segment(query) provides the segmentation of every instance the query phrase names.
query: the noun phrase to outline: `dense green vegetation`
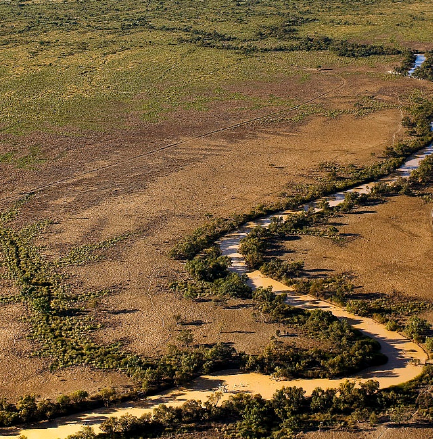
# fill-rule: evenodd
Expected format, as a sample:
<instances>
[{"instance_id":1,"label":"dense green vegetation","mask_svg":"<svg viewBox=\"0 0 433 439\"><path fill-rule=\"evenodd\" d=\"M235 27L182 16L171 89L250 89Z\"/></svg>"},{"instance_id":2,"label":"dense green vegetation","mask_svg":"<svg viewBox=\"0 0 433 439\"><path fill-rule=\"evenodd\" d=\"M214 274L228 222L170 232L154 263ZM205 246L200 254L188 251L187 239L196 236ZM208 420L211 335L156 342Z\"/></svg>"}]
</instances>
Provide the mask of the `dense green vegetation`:
<instances>
[{"instance_id":1,"label":"dense green vegetation","mask_svg":"<svg viewBox=\"0 0 433 439\"><path fill-rule=\"evenodd\" d=\"M419 186L425 186L433 182L433 158L430 154L426 159L423 160L418 168L412 172L409 181L413 189L415 189Z\"/></svg>"},{"instance_id":2,"label":"dense green vegetation","mask_svg":"<svg viewBox=\"0 0 433 439\"><path fill-rule=\"evenodd\" d=\"M331 347L324 349L317 349L301 350L274 339L260 356L250 356L246 365L246 370L254 370L284 378L303 377L307 378L341 376L354 372L370 365L381 364L387 361L386 357L380 353L380 347L378 343L354 329L344 320L340 320L328 312L317 310L310 311L290 306L285 303L286 296L282 294L276 295L271 288L266 289L258 288L253 293L253 298L256 302L256 308L271 321L299 327L304 334L311 338L330 342Z\"/></svg>"},{"instance_id":3,"label":"dense green vegetation","mask_svg":"<svg viewBox=\"0 0 433 439\"><path fill-rule=\"evenodd\" d=\"M277 295L270 289L259 288L254 291L245 284L246 278L227 271L228 258L222 256L216 247L211 247L202 254L187 262L186 268L195 279L176 283L172 287L188 298L211 296L252 298L257 311L264 316L268 322L275 322L297 327L310 338L332 341L332 349L314 349L304 350L295 348L280 341L272 340L261 355L243 355L238 366L242 369L277 375L281 377L328 377L345 375L373 364L379 364L385 362L387 358L379 353L380 348L377 342L363 336L348 325L346 321L341 321L328 312L310 311L292 307L285 303L286 295ZM294 263L283 267L285 274L299 272L302 268L302 264ZM275 270L275 266L269 263L268 268Z\"/></svg>"},{"instance_id":4,"label":"dense green vegetation","mask_svg":"<svg viewBox=\"0 0 433 439\"><path fill-rule=\"evenodd\" d=\"M343 275L337 275L335 276L317 279L300 279L291 283L299 294L310 294L316 297L330 301L342 307L346 307L348 311L361 316L369 316L373 317L380 322L386 325L389 330L399 330L405 333L408 337L413 339L418 342L424 342L429 331L430 325L423 319L416 316L422 312L433 308L433 303L414 299L412 299L395 294L392 296L378 293L366 296L355 293L355 286L347 276Z\"/></svg>"},{"instance_id":5,"label":"dense green vegetation","mask_svg":"<svg viewBox=\"0 0 433 439\"><path fill-rule=\"evenodd\" d=\"M240 242L239 251L243 256L249 268L258 269L270 275L274 274L280 278L284 278L296 277L301 273L303 265L302 261L284 262L280 262L276 259L266 258L266 252L271 242L281 239L287 240L294 236L309 234L334 238L337 236L333 228L318 228L322 225L325 224L329 217L335 214L335 210L327 208L319 212L314 212L314 210L304 211L290 215L283 221L279 216L273 217L268 228L260 227L255 228L244 238ZM347 202L354 205L354 199Z\"/></svg>"},{"instance_id":6,"label":"dense green vegetation","mask_svg":"<svg viewBox=\"0 0 433 439\"><path fill-rule=\"evenodd\" d=\"M192 280L180 281L175 282L170 286L174 290L180 292L187 298L195 299L200 297L209 296L218 296L224 298L234 297L243 298L250 298L252 294L252 289L246 283L246 278L228 270L228 268L231 263L228 257L221 256L221 249L217 246L213 246L204 250L203 253L194 257L187 262L185 267L193 278Z\"/></svg>"},{"instance_id":7,"label":"dense green vegetation","mask_svg":"<svg viewBox=\"0 0 433 439\"><path fill-rule=\"evenodd\" d=\"M105 388L95 395L89 396L87 392L81 391L68 395L60 395L56 402L46 399L39 399L33 394L23 396L16 404L9 403L6 398L2 398L0 408L0 426L6 426L15 425L20 423L38 421L47 419L73 412L77 412L128 399L153 391L159 391L167 387L186 382L200 374L208 373L214 370L237 366L240 362L232 347L220 343L210 348L184 349L171 346L167 354L156 360L148 360L146 367L141 367L137 364L132 365L129 358L130 373L134 370L135 378L141 382L130 394L119 394L112 388ZM119 359L116 365L110 357L100 357L100 360L111 361L111 366L115 369L127 366L127 354L118 354Z\"/></svg>"}]
</instances>

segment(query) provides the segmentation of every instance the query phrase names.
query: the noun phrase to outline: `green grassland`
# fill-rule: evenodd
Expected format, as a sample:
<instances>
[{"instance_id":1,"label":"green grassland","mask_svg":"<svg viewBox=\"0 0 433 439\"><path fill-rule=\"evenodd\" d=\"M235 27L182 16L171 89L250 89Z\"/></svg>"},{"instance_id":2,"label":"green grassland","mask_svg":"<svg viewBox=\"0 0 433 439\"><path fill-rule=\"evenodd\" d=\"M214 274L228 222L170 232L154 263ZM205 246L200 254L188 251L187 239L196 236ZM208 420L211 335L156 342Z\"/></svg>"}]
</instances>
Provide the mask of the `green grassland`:
<instances>
[{"instance_id":1,"label":"green grassland","mask_svg":"<svg viewBox=\"0 0 433 439\"><path fill-rule=\"evenodd\" d=\"M140 1L136 0L74 1L9 1L0 3L0 130L5 133L20 134L38 130L48 131L61 129L71 133L73 128L103 131L124 127L130 114L142 121L153 122L163 120L167 114L177 109L205 110L217 101L238 101L248 109L271 105L292 105L292 100L276 102L272 96L259 99L229 90L229 85L241 81L268 81L285 76L302 82L306 78L301 68L371 63L377 62L377 56L369 59L343 58L329 51L309 52L287 49L296 39L308 36L328 36L336 40L346 39L395 47L410 46L411 40L427 44L433 39L433 30L424 24L432 19L433 13L427 2L413 2L395 3L389 0L320 2L316 0L290 2L281 0L243 1L223 0L201 1Z\"/></svg>"}]
</instances>

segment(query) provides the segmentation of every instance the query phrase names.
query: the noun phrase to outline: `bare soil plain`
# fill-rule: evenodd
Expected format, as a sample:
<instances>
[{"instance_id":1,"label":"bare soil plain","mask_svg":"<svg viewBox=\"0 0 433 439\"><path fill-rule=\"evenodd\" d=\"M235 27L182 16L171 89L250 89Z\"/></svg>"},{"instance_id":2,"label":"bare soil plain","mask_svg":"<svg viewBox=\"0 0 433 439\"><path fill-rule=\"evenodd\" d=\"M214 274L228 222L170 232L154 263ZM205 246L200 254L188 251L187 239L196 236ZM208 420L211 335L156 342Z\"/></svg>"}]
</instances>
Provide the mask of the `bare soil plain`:
<instances>
[{"instance_id":1,"label":"bare soil plain","mask_svg":"<svg viewBox=\"0 0 433 439\"><path fill-rule=\"evenodd\" d=\"M344 273L353 274L357 285L361 286L365 293L385 293L389 295L396 293L428 300L432 298L433 277L431 271L423 264L433 257L431 214L431 205L425 203L422 199L404 196L390 198L386 203L359 209L349 215L344 215L331 222L339 229L343 236L343 240L336 242L330 239L313 237L304 237L286 243L287 251L291 250L290 258L305 260L306 270L315 270L309 274L317 276Z\"/></svg>"},{"instance_id":2,"label":"bare soil plain","mask_svg":"<svg viewBox=\"0 0 433 439\"><path fill-rule=\"evenodd\" d=\"M414 426L410 426L398 427L394 425L386 425L373 428L367 428L363 431L335 431L313 432L299 435L299 438L306 439L383 439L381 438L388 439L392 438L399 439L407 439L415 437L422 439L426 439L431 438L432 431L430 427Z\"/></svg>"},{"instance_id":3,"label":"bare soil plain","mask_svg":"<svg viewBox=\"0 0 433 439\"><path fill-rule=\"evenodd\" d=\"M422 439L431 439L431 429L429 428L404 426L406 427L396 427L392 425L383 425L385 426L359 428L361 429L353 431L347 430L340 431L336 430L320 431L305 433L301 433L295 436L298 439L383 439L381 438L390 439L409 439L415 437ZM209 439L223 439L225 435L215 431L213 432L202 432L194 434L193 433L170 436L176 439L194 439L198 438Z\"/></svg>"}]
</instances>

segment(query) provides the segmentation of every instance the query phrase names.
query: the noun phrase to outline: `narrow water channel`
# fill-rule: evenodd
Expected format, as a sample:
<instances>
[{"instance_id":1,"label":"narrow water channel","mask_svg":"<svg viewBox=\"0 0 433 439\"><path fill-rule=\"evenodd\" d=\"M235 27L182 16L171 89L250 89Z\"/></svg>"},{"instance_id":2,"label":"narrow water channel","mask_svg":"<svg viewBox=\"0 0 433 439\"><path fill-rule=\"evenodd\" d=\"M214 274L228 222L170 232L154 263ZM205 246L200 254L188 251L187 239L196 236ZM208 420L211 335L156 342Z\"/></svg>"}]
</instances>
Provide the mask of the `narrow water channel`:
<instances>
[{"instance_id":1,"label":"narrow water channel","mask_svg":"<svg viewBox=\"0 0 433 439\"><path fill-rule=\"evenodd\" d=\"M416 68L420 67L426 59L424 54L418 54L414 55L416 56L414 65L408 72L408 76L412 76Z\"/></svg>"}]
</instances>

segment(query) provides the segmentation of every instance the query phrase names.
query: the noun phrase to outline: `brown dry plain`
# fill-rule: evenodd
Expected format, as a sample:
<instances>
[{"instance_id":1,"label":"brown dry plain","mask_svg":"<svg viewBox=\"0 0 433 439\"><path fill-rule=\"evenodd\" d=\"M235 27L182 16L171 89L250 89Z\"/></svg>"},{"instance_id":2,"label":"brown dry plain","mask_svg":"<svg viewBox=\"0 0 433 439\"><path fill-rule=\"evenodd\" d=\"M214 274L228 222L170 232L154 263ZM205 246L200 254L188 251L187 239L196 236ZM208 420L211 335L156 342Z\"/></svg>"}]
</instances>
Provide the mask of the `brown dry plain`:
<instances>
[{"instance_id":1,"label":"brown dry plain","mask_svg":"<svg viewBox=\"0 0 433 439\"><path fill-rule=\"evenodd\" d=\"M397 427L394 425L385 425L374 428L366 428L365 430L357 432L339 431L313 432L299 435L299 439L411 439L416 437L418 439L431 439L432 435L432 429L425 426L413 426Z\"/></svg>"},{"instance_id":2,"label":"brown dry plain","mask_svg":"<svg viewBox=\"0 0 433 439\"><path fill-rule=\"evenodd\" d=\"M413 426L397 427L392 424L386 424L375 427L371 427L364 425L360 425L359 428L352 430L329 430L304 433L300 433L294 436L297 439L412 439L416 437L418 439L431 439L432 435L431 428L424 426ZM216 431L174 435L169 437L173 439L224 439L225 435Z\"/></svg>"},{"instance_id":3,"label":"brown dry plain","mask_svg":"<svg viewBox=\"0 0 433 439\"><path fill-rule=\"evenodd\" d=\"M433 276L428 261L432 261L433 253L431 214L432 207L421 199L405 196L389 198L385 203L359 209L350 214L336 218L331 224L336 226L343 236L343 241L334 241L330 239L308 236L285 243L286 251L290 253L290 258L304 260L306 271L315 270L309 274L320 276L346 272L355 276L354 282L366 293L385 293L390 295L397 293L426 300L432 300Z\"/></svg>"},{"instance_id":4,"label":"brown dry plain","mask_svg":"<svg viewBox=\"0 0 433 439\"><path fill-rule=\"evenodd\" d=\"M199 323L191 326L196 343L232 342L237 349L256 353L266 345L278 326L255 321L250 307L231 302L224 307L208 302L194 303L168 290L169 282L186 276L182 264L169 258L167 253L177 241L210 218L248 211L259 203L274 200L290 183L314 181L314 170L322 161L337 161L343 164L367 164L377 159L383 149L402 135L399 98L405 96L415 87L431 93L432 85L382 74L392 68L391 64L371 67L355 73L351 67L335 69L331 72L312 72L308 82L282 80L278 83L243 83L235 86L253 95L268 94L304 101L328 92L308 105L333 110L352 110L363 96L371 96L388 107L362 117L347 113L334 118L311 114L299 121L293 120L303 109L294 109L276 117L263 117L280 109L243 109L219 103L206 112L176 112L163 122L152 124L137 121L132 114L129 130L103 133L82 132L72 135L34 133L20 140L25 149L34 144L43 144L45 156L54 158L33 169L16 169L11 165L5 165L6 171L2 176L2 207L7 207L19 194L44 186L22 209L17 226L41 219L55 220L39 241L47 257L53 259L64 255L72 248L131 232L135 235L107 251L104 260L64 269L68 282L75 291L107 288L112 290L93 311L104 326L95 336L103 342L121 341L128 350L145 355L154 355L164 351L168 343L174 342L177 334L174 315L179 313L186 321ZM0 375L6 377L0 384L0 394L12 399L31 391L47 398L79 389L93 391L106 386L122 387L132 384L124 375L78 367L49 373L49 359L33 358L30 353L37 347L26 339L26 326L19 318L26 314L22 305L3 305L0 309L0 321L5 322L1 329L0 356ZM416 267L422 277L428 269L431 255L431 251L420 252ZM255 117L264 119L207 135L203 135ZM419 226L413 221L403 225L419 236ZM5 135L0 139L5 146L15 140ZM383 288L387 291L397 281L392 278ZM7 294L13 288L4 281L3 290ZM347 254L346 248L340 247L336 253ZM178 144L170 148L157 150L172 143ZM392 209L395 204L389 202L384 209ZM398 242L391 240L396 251ZM412 257L408 250L403 255Z\"/></svg>"}]
</instances>

